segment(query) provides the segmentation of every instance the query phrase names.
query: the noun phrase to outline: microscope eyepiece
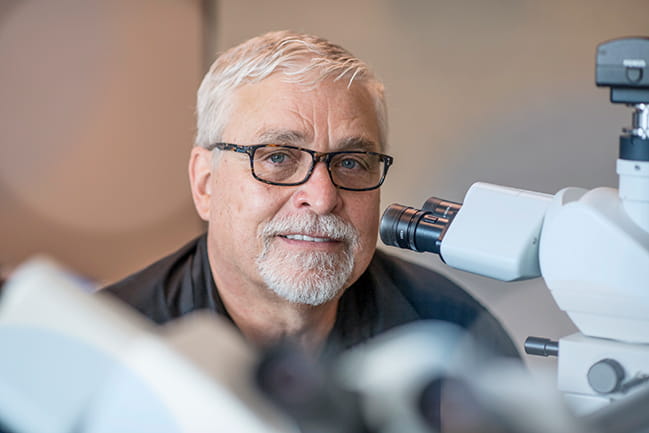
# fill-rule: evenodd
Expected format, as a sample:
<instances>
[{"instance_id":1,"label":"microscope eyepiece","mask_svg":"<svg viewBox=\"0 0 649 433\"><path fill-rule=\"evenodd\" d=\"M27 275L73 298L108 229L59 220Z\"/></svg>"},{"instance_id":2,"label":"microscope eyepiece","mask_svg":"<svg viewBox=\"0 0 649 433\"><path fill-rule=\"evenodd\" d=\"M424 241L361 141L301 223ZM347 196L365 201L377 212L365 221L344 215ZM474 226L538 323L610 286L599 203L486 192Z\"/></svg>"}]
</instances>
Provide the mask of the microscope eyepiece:
<instances>
[{"instance_id":1,"label":"microscope eyepiece","mask_svg":"<svg viewBox=\"0 0 649 433\"><path fill-rule=\"evenodd\" d=\"M419 252L427 252L440 253L441 240L448 225L461 205L456 203L445 201L432 197L427 200L422 210L397 204L392 204L384 211L380 225L380 238L386 245L394 246ZM445 218L439 215L446 215Z\"/></svg>"}]
</instances>

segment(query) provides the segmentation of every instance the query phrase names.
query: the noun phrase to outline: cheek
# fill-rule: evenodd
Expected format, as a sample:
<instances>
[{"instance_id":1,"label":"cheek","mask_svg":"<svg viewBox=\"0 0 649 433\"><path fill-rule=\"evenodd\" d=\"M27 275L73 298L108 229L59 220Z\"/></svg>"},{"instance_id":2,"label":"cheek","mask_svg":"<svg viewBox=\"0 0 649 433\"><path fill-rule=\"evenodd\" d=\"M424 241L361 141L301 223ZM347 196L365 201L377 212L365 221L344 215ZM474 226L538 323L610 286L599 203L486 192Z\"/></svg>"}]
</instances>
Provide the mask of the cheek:
<instances>
[{"instance_id":1,"label":"cheek","mask_svg":"<svg viewBox=\"0 0 649 433\"><path fill-rule=\"evenodd\" d=\"M378 194L361 199L357 197L348 203L348 217L359 233L360 237L360 242L359 249L355 254L355 269L351 277L351 281L356 280L365 270L369 264L376 248L378 234L379 216L379 199Z\"/></svg>"},{"instance_id":2,"label":"cheek","mask_svg":"<svg viewBox=\"0 0 649 433\"><path fill-rule=\"evenodd\" d=\"M218 181L215 185L215 194L212 201L215 217L212 223L226 225L231 232L236 232L240 238L249 239L256 236L259 225L273 217L286 200L275 191L271 185L267 185L254 180L250 174L246 173L250 179L240 174L236 176L224 176L225 179L238 179L238 182Z\"/></svg>"},{"instance_id":3,"label":"cheek","mask_svg":"<svg viewBox=\"0 0 649 433\"><path fill-rule=\"evenodd\" d=\"M361 241L365 249L370 248L372 252L378 235L379 215L379 197L377 193L372 192L368 197L351 201L349 206L351 220L359 232L361 237Z\"/></svg>"}]
</instances>

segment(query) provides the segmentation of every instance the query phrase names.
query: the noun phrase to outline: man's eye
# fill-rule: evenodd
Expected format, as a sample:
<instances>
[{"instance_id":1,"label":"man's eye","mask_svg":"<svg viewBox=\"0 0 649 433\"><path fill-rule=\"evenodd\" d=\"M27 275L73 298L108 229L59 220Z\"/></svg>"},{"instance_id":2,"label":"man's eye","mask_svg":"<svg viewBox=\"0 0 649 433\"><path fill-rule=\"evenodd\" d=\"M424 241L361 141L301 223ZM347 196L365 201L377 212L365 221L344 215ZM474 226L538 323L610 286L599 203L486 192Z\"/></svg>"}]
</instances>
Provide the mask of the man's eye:
<instances>
[{"instance_id":1,"label":"man's eye","mask_svg":"<svg viewBox=\"0 0 649 433\"><path fill-rule=\"evenodd\" d=\"M358 163L356 160L347 158L341 161L340 165L342 168L349 169L353 169L357 167Z\"/></svg>"},{"instance_id":2,"label":"man's eye","mask_svg":"<svg viewBox=\"0 0 649 433\"><path fill-rule=\"evenodd\" d=\"M368 170L368 165L367 161L363 160L362 158L352 157L347 157L340 160L337 164L339 168L347 170L356 170L354 171L363 170Z\"/></svg>"},{"instance_id":3,"label":"man's eye","mask_svg":"<svg viewBox=\"0 0 649 433\"><path fill-rule=\"evenodd\" d=\"M295 155L291 152L286 150L273 150L268 152L264 151L258 151L255 156L255 159L261 162L273 165L284 165L293 163L297 160Z\"/></svg>"},{"instance_id":4,"label":"man's eye","mask_svg":"<svg viewBox=\"0 0 649 433\"><path fill-rule=\"evenodd\" d=\"M280 164L286 162L286 161L288 157L285 153L275 152L277 153L270 154L266 159L275 164Z\"/></svg>"}]
</instances>

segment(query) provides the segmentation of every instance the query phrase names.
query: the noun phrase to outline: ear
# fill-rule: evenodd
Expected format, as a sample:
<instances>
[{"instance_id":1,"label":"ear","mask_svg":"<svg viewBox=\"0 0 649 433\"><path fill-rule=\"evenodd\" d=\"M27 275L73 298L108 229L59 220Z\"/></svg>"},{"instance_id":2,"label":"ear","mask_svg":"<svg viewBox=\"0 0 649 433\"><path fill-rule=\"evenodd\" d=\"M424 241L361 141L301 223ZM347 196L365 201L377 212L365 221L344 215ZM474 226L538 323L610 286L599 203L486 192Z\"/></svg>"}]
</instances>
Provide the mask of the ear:
<instances>
[{"instance_id":1,"label":"ear","mask_svg":"<svg viewBox=\"0 0 649 433\"><path fill-rule=\"evenodd\" d=\"M203 220L208 221L210 212L210 205L213 187L212 184L212 152L204 148L198 146L193 148L191 153L188 167L190 182L194 204L198 214Z\"/></svg>"}]
</instances>

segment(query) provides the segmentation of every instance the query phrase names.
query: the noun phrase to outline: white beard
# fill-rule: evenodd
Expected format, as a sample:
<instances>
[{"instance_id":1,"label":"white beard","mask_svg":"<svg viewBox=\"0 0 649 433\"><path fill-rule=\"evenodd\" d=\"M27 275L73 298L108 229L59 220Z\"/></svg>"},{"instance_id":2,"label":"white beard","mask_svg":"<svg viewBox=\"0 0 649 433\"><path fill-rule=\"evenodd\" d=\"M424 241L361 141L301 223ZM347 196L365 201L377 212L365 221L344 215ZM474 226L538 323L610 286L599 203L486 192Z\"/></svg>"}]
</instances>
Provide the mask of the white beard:
<instances>
[{"instance_id":1,"label":"white beard","mask_svg":"<svg viewBox=\"0 0 649 433\"><path fill-rule=\"evenodd\" d=\"M358 250L359 238L357 230L350 224L333 215L318 216L314 214L305 214L301 216L272 220L260 227L258 235L263 239L263 249L256 261L259 272L269 289L282 298L290 302L315 306L323 304L335 298L344 288L354 269L354 253ZM273 246L277 234L290 232L296 233L317 233L343 242L344 248L341 253L329 253L321 251L304 252L296 254Z\"/></svg>"}]
</instances>

